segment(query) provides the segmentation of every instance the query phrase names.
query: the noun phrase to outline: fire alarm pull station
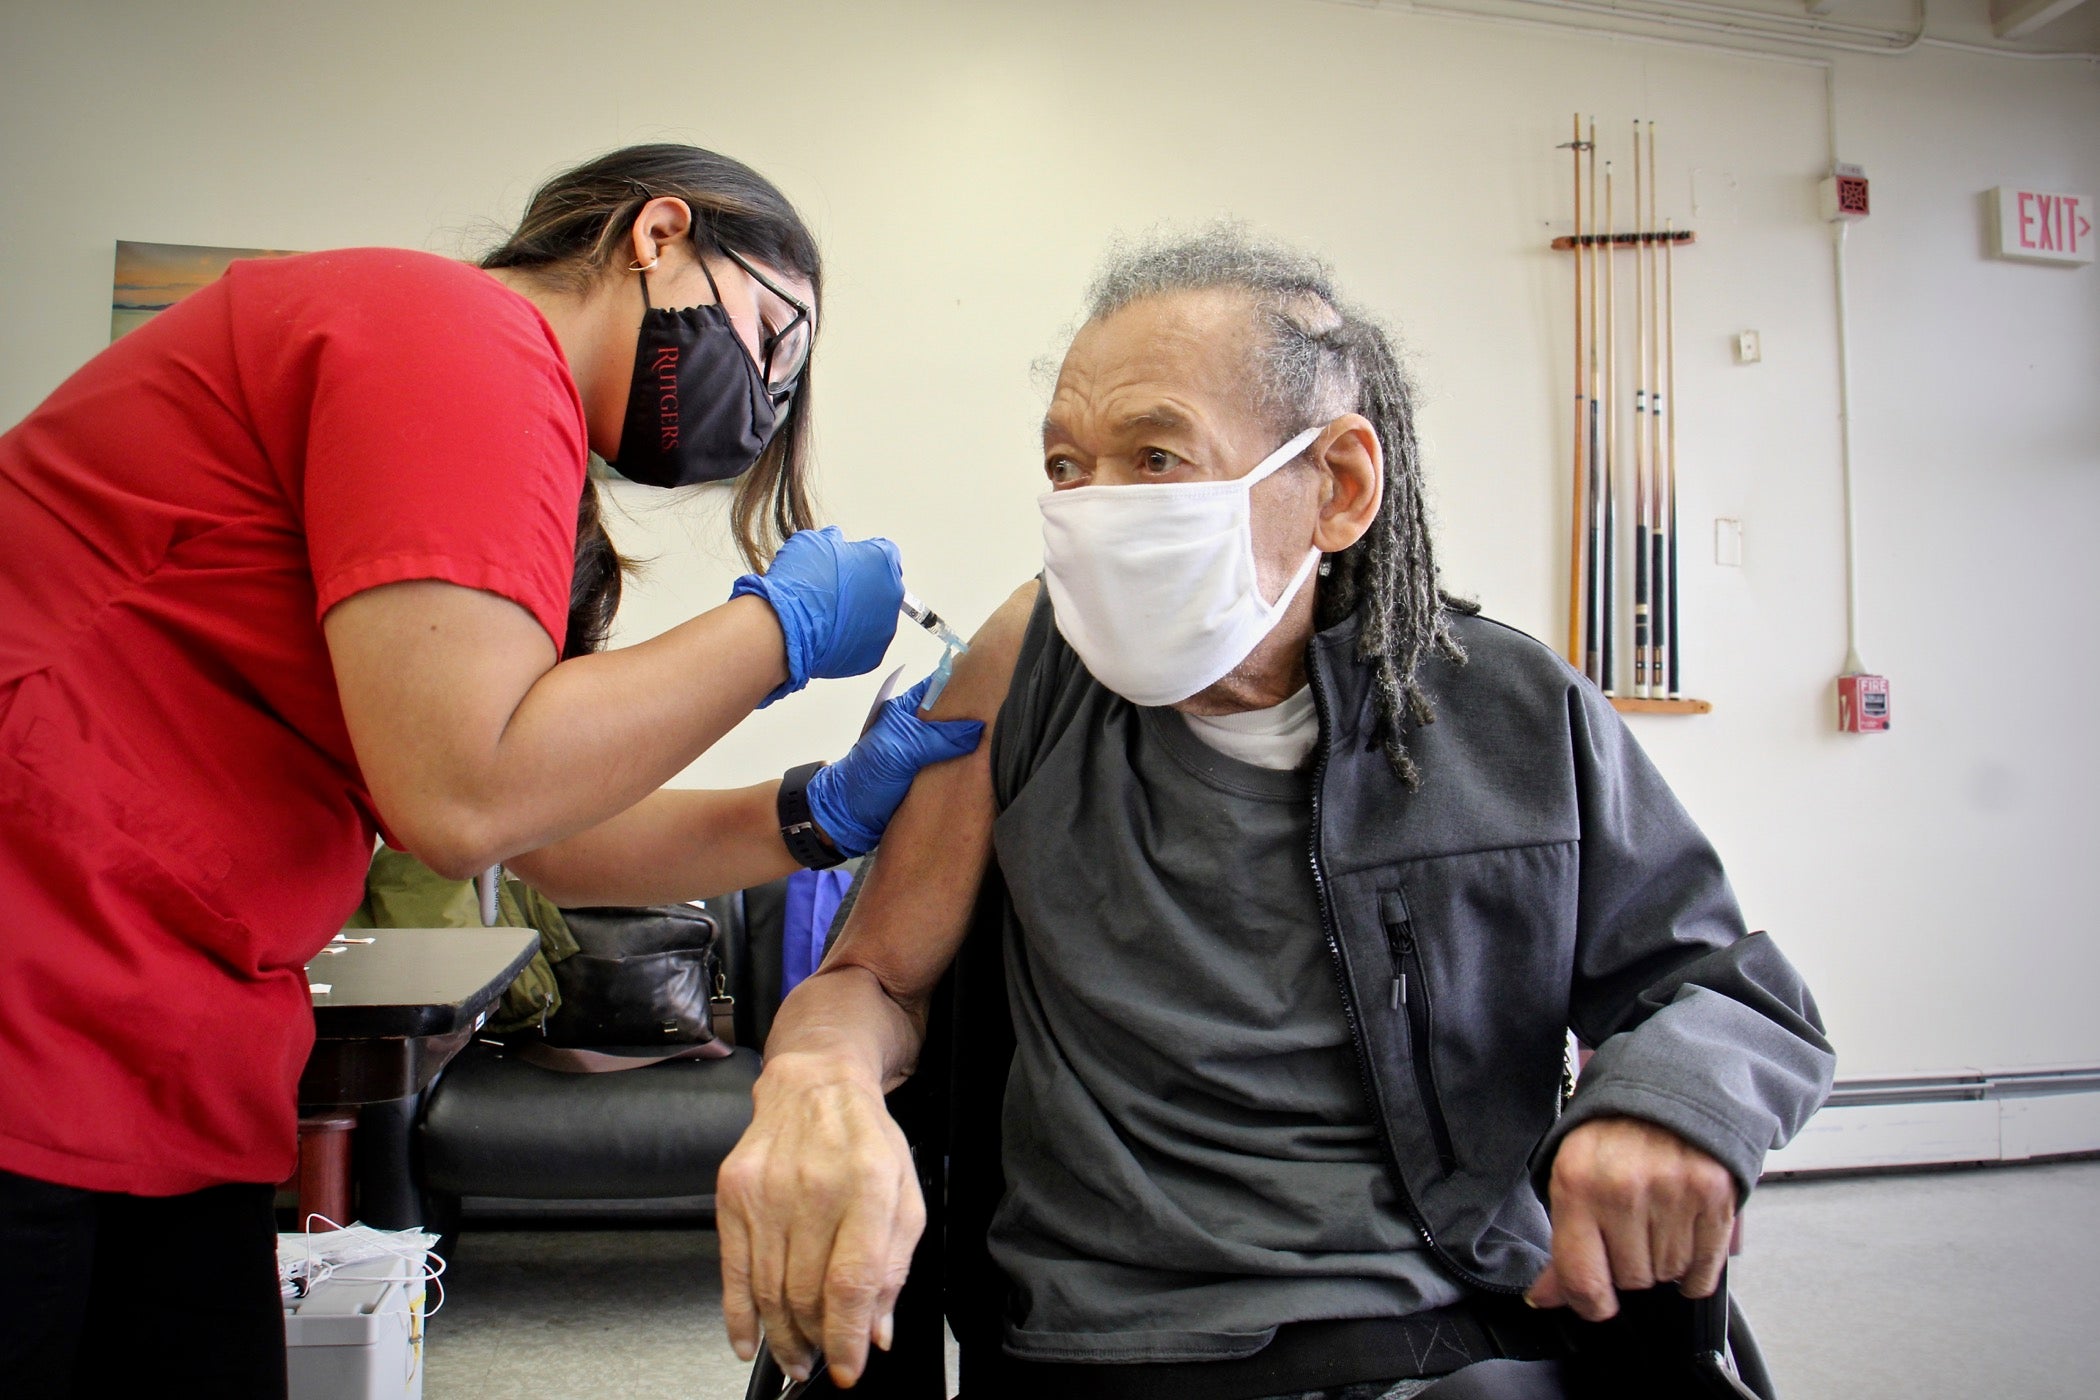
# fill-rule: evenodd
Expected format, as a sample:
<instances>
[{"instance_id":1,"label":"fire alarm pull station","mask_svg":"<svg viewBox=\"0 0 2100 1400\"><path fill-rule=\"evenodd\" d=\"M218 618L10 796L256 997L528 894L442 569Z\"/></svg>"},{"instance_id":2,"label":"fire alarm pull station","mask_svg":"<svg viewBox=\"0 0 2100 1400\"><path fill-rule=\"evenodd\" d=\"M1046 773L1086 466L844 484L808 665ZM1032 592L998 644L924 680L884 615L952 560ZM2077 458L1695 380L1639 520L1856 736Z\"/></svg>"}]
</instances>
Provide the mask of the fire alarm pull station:
<instances>
[{"instance_id":1,"label":"fire alarm pull station","mask_svg":"<svg viewBox=\"0 0 2100 1400\"><path fill-rule=\"evenodd\" d=\"M1889 680L1883 676L1860 673L1852 673L1838 677L1839 725L1841 731L1851 733L1884 733L1889 727Z\"/></svg>"},{"instance_id":2,"label":"fire alarm pull station","mask_svg":"<svg viewBox=\"0 0 2100 1400\"><path fill-rule=\"evenodd\" d=\"M1856 165L1837 164L1832 167L1832 174L1820 183L1819 190L1822 216L1826 222L1855 221L1867 217L1870 211L1869 183L1862 168Z\"/></svg>"}]
</instances>

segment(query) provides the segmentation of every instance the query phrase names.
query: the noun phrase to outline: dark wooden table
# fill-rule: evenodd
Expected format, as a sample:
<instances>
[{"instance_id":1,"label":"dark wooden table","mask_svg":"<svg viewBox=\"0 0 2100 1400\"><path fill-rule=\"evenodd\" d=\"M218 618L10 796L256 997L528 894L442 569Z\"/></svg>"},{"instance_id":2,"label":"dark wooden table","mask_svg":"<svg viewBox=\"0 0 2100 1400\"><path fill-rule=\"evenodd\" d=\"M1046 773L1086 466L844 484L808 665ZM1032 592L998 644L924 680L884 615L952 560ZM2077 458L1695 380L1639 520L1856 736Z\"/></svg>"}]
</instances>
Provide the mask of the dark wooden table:
<instances>
[{"instance_id":1,"label":"dark wooden table","mask_svg":"<svg viewBox=\"0 0 2100 1400\"><path fill-rule=\"evenodd\" d=\"M307 965L317 1037L299 1085L300 1120L296 1218L303 1225L314 1217L346 1224L352 1213L351 1148L357 1106L406 1099L428 1086L442 1066L464 1046L508 985L530 960L539 940L535 931L515 928L350 930Z\"/></svg>"},{"instance_id":2,"label":"dark wooden table","mask_svg":"<svg viewBox=\"0 0 2100 1400\"><path fill-rule=\"evenodd\" d=\"M353 931L307 964L308 982L329 989L312 993L317 1040L299 1087L300 1104L338 1107L406 1098L420 1090L464 1043L535 951L538 934L526 928L466 929L378 929Z\"/></svg>"}]
</instances>

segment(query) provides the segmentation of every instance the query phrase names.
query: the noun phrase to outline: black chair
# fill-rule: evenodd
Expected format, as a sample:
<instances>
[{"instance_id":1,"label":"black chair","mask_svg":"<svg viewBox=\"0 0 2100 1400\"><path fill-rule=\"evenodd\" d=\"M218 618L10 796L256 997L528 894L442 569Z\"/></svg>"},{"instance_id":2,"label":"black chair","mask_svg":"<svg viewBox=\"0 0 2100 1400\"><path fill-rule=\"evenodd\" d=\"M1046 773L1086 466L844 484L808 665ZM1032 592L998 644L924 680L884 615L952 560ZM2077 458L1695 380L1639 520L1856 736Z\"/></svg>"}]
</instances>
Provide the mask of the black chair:
<instances>
[{"instance_id":1,"label":"black chair","mask_svg":"<svg viewBox=\"0 0 2100 1400\"><path fill-rule=\"evenodd\" d=\"M1001 934L1006 891L995 865L989 869L962 950L935 994L926 1039L913 1077L888 1096L887 1105L912 1147L928 1220L896 1309L893 1347L888 1353L871 1351L867 1370L852 1392L838 1392L821 1373L798 1392L807 1397L847 1394L866 1400L946 1400L944 1317L959 1346L959 1394L966 1400L997 1400L997 1361L1002 1343L1008 1283L987 1249L991 1221L1004 1192L999 1117L1015 1043L1006 993ZM1620 1323L1593 1329L1568 1317L1568 1326L1589 1331L1587 1369L1570 1380L1576 1395L1722 1397L1732 1400L1776 1400L1776 1391L1745 1321L1724 1286L1711 1300L1684 1300L1670 1287L1645 1298L1628 1295ZM763 1350L753 1366L745 1400L777 1400L787 1379ZM1686 1363L1658 1380L1648 1361L1661 1335L1663 1348ZM1609 1371L1609 1380L1583 1379Z\"/></svg>"},{"instance_id":2,"label":"black chair","mask_svg":"<svg viewBox=\"0 0 2100 1400\"><path fill-rule=\"evenodd\" d=\"M452 1240L464 1219L476 1216L712 1216L716 1171L750 1121L750 1093L780 994L784 880L704 902L722 927L718 944L735 1007L736 1049L727 1059L673 1061L610 1074L565 1074L531 1065L497 1044L477 1041L464 1048L420 1097L364 1110L355 1143L360 1219L392 1229L420 1225Z\"/></svg>"}]
</instances>

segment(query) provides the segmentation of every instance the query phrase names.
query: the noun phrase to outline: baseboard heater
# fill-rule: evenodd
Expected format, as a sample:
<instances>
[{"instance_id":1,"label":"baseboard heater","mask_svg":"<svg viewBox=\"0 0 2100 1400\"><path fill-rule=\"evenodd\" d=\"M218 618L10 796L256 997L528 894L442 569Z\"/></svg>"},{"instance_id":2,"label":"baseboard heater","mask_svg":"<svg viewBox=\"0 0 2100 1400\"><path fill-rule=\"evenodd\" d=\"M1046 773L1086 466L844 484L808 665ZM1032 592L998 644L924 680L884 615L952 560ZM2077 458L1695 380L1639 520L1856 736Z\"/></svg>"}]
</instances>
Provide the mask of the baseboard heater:
<instances>
[{"instance_id":1,"label":"baseboard heater","mask_svg":"<svg viewBox=\"0 0 2100 1400\"><path fill-rule=\"evenodd\" d=\"M607 1221L664 1222L712 1217L717 1204L714 1194L667 1197L586 1199L539 1199L469 1196L460 1198L461 1215L474 1220L506 1220L516 1222L594 1218Z\"/></svg>"},{"instance_id":2,"label":"baseboard heater","mask_svg":"<svg viewBox=\"0 0 2100 1400\"><path fill-rule=\"evenodd\" d=\"M1960 1071L1838 1081L1826 1105L1787 1147L1770 1155L1765 1166L1767 1178L1822 1172L2026 1160L2031 1158L2100 1152L2100 1065L2003 1071Z\"/></svg>"}]
</instances>

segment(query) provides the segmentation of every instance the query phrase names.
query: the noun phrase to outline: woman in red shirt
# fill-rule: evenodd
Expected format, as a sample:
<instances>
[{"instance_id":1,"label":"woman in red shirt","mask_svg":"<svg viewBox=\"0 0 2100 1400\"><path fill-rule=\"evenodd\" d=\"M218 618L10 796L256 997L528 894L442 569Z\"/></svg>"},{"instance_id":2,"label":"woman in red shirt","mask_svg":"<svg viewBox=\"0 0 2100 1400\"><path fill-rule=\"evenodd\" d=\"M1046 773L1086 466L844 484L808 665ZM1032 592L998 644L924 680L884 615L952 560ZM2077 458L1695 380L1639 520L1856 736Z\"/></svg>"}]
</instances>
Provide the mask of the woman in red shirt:
<instances>
[{"instance_id":1,"label":"woman in red shirt","mask_svg":"<svg viewBox=\"0 0 2100 1400\"><path fill-rule=\"evenodd\" d=\"M560 903L649 903L735 889L834 857L832 846L786 845L780 803L803 801L838 851L870 846L919 765L973 749L976 728L925 724L901 701L841 764L737 791L664 790L663 784L753 710L822 677L865 673L889 645L903 588L894 546L813 529L803 478L820 264L812 237L781 193L750 169L707 151L671 145L623 149L556 178L536 193L518 231L479 268L402 250L364 249L243 263L91 360L0 441L0 1087L0 1374L10 1395L104 1394L145 1377L209 1385L214 1395L282 1395L284 1379L270 1196L295 1160L295 1088L313 1033L303 967L357 905L375 833L455 878L504 861ZM646 643L594 655L567 635L574 551L589 450L632 479L665 487L738 477L733 528L750 566L726 603ZM131 1287L141 1258L185 1283L144 1308Z\"/></svg>"}]
</instances>

